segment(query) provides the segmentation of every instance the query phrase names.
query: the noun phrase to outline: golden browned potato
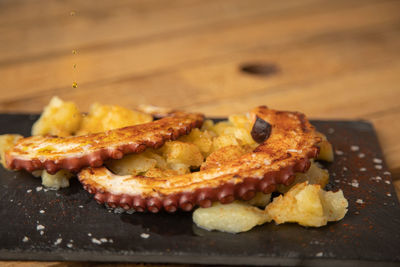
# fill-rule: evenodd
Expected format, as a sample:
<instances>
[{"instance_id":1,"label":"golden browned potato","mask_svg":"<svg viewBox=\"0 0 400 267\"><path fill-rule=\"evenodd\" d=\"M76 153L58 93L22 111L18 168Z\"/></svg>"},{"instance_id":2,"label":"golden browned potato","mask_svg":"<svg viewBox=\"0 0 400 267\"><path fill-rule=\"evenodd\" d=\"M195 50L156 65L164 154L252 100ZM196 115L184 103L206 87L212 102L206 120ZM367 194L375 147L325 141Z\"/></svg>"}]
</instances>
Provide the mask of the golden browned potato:
<instances>
[{"instance_id":1,"label":"golden browned potato","mask_svg":"<svg viewBox=\"0 0 400 267\"><path fill-rule=\"evenodd\" d=\"M3 166L3 167L8 169L5 162L5 152L13 147L18 140L22 138L23 138L23 136L16 134L3 134L5 135L0 135L0 161Z\"/></svg>"},{"instance_id":2,"label":"golden browned potato","mask_svg":"<svg viewBox=\"0 0 400 267\"><path fill-rule=\"evenodd\" d=\"M327 224L328 221L337 221L343 218L347 211L348 203L341 190L337 192L326 192L322 190L320 185L310 185L306 182L295 185L283 196L279 196L273 199L273 202L268 205L265 210L268 216L278 224L289 222L295 222L301 225L306 226L320 227Z\"/></svg>"},{"instance_id":3,"label":"golden browned potato","mask_svg":"<svg viewBox=\"0 0 400 267\"><path fill-rule=\"evenodd\" d=\"M184 136L179 139L181 141L195 144L200 150L200 151L204 157L207 157L211 152L213 141L212 142L213 136L208 130L201 131L200 129L195 128L191 131L189 135Z\"/></svg>"},{"instance_id":4,"label":"golden browned potato","mask_svg":"<svg viewBox=\"0 0 400 267\"><path fill-rule=\"evenodd\" d=\"M69 179L74 175L66 170L61 170L56 173L52 175L47 172L43 170L41 174L42 180L42 184L47 187L50 188L58 190L60 188L70 187L69 186Z\"/></svg>"},{"instance_id":5,"label":"golden browned potato","mask_svg":"<svg viewBox=\"0 0 400 267\"><path fill-rule=\"evenodd\" d=\"M84 117L80 128L76 135L82 135L90 133L102 132L113 129L150 122L154 119L152 116L148 114L124 108L124 107L113 105L101 105L95 102L91 107L88 115Z\"/></svg>"},{"instance_id":6,"label":"golden browned potato","mask_svg":"<svg viewBox=\"0 0 400 267\"><path fill-rule=\"evenodd\" d=\"M325 135L319 132L318 131L318 135L322 138L322 140L318 145L320 149L320 150L319 154L317 158L318 160L322 160L330 162L333 162L334 158L333 148L332 145L327 139Z\"/></svg>"},{"instance_id":7,"label":"golden browned potato","mask_svg":"<svg viewBox=\"0 0 400 267\"><path fill-rule=\"evenodd\" d=\"M82 120L82 116L77 107L73 102L65 102L59 98L55 96L50 100L49 104L45 107L43 112L39 120L35 122L32 128L32 135L45 135L47 134L64 137L69 136L75 133L79 128Z\"/></svg>"},{"instance_id":8,"label":"golden browned potato","mask_svg":"<svg viewBox=\"0 0 400 267\"><path fill-rule=\"evenodd\" d=\"M264 211L247 203L236 201L229 204L214 203L211 208L199 208L193 212L193 216L192 216L194 223L199 227L208 230L215 230L232 233L237 233L247 231L258 225L264 224L270 220Z\"/></svg>"},{"instance_id":9,"label":"golden browned potato","mask_svg":"<svg viewBox=\"0 0 400 267\"><path fill-rule=\"evenodd\" d=\"M288 191L294 186L299 183L306 182L306 181L310 184L318 184L323 188L328 184L329 180L329 172L326 170L321 168L319 164L315 162L312 162L310 167L308 171L305 173L296 173L296 176L294 181L291 185L287 186L281 184L277 186L277 190L282 193L286 193Z\"/></svg>"},{"instance_id":10,"label":"golden browned potato","mask_svg":"<svg viewBox=\"0 0 400 267\"><path fill-rule=\"evenodd\" d=\"M157 163L157 160L147 157L142 154L132 154L125 156L121 159L115 160L111 160L106 163L106 166L115 173L119 175L137 175L142 174L146 172L152 168L156 167Z\"/></svg>"},{"instance_id":11,"label":"golden browned potato","mask_svg":"<svg viewBox=\"0 0 400 267\"><path fill-rule=\"evenodd\" d=\"M179 141L169 141L171 142L166 142L160 150L163 156L170 167L175 170L191 167L198 168L203 162L204 158L199 149L196 145Z\"/></svg>"}]
</instances>

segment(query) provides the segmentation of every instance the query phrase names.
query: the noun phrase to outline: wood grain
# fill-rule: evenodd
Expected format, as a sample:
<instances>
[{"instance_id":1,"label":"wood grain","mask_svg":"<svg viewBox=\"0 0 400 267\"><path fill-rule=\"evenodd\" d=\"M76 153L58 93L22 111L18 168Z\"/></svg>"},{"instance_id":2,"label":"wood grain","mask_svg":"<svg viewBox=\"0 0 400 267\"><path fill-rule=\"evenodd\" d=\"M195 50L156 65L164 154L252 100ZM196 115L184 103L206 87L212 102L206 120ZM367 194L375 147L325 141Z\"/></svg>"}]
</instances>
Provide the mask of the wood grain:
<instances>
[{"instance_id":1,"label":"wood grain","mask_svg":"<svg viewBox=\"0 0 400 267\"><path fill-rule=\"evenodd\" d=\"M265 104L275 108L301 111L314 118L333 119L366 119L374 123L388 165L392 173L396 190L400 196L400 143L398 139L400 132L400 52L400 1L372 0L361 1L349 0L328 1L312 0L269 1L257 0L250 1L230 0L207 1L195 0L151 1L128 0L106 1L88 1L6 0L0 2L0 75L1 81L0 112L39 112L54 94L77 103L86 112L93 101L132 107L144 103L204 112L210 116L222 116L246 111L257 104ZM268 75L254 75L240 71L244 64L268 64L276 71ZM41 263L0 262L4 266L42 266ZM97 264L75 263L47 263L47 266L94 266ZM78 88L71 88L72 81L78 82ZM70 53L75 49L77 54Z\"/></svg>"}]
</instances>

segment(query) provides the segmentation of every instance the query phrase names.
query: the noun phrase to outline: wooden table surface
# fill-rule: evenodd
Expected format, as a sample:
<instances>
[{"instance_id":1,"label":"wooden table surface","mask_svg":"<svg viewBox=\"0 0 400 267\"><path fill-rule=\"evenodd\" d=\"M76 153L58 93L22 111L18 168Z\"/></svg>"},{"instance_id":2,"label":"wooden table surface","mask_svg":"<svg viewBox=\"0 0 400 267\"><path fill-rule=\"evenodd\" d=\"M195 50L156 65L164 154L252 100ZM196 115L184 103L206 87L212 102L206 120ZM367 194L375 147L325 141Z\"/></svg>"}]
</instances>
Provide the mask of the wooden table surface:
<instances>
[{"instance_id":1,"label":"wooden table surface","mask_svg":"<svg viewBox=\"0 0 400 267\"><path fill-rule=\"evenodd\" d=\"M363 119L371 121L375 125L386 160L393 175L398 195L400 190L400 89L400 2L383 0L343 0L331 1L309 0L268 1L260 0L217 0L129 1L121 0L111 1L99 0L88 1L2 0L0 4L0 112L39 112L52 96L57 95L66 100L75 101L84 112L94 102L132 107L143 103L203 112L211 117L243 112L257 105L264 104L272 108L302 111L312 118L331 119ZM26 262L0 262L4 266L42 266L44 263ZM85 266L94 264L74 263L45 263L51 266ZM79 84L76 88L71 87L74 80Z\"/></svg>"}]
</instances>

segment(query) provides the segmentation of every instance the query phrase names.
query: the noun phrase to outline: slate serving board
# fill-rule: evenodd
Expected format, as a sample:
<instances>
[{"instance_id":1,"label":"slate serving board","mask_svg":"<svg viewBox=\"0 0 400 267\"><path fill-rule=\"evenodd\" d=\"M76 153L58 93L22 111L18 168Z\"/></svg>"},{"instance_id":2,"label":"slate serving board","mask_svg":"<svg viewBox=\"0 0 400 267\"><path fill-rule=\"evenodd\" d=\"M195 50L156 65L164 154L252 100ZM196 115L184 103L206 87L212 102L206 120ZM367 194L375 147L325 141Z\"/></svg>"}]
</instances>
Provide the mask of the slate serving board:
<instances>
[{"instance_id":1,"label":"slate serving board","mask_svg":"<svg viewBox=\"0 0 400 267\"><path fill-rule=\"evenodd\" d=\"M234 235L220 232L209 232L198 228L192 223L191 213L129 214L115 213L96 203L88 193L84 191L76 179L72 180L71 187L57 191L46 191L41 185L40 180L24 172L9 172L0 167L0 259L7 260L97 261L130 262L219 264L244 265L266 265L371 266L381 263L392 265L400 265L400 209L387 167L382 161L382 155L372 124L362 121L312 121L319 130L326 134L335 147L336 155L335 163L325 164L331 175L331 181L327 188L335 190L341 188L349 202L349 210L344 220L319 228L306 228L293 224L276 225L272 223L257 227L248 232ZM11 114L0 114L0 133L18 133L29 136L31 124L37 119L37 115Z\"/></svg>"}]
</instances>

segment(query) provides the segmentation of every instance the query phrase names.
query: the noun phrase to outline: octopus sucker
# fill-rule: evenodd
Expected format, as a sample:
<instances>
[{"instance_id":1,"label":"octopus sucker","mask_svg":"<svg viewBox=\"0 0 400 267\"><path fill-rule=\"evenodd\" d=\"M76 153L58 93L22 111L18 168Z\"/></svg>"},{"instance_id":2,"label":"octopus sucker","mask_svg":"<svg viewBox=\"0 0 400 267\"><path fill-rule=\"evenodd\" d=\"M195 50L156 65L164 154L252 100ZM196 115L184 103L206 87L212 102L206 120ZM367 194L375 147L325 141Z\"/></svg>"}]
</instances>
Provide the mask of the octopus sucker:
<instances>
[{"instance_id":1,"label":"octopus sucker","mask_svg":"<svg viewBox=\"0 0 400 267\"><path fill-rule=\"evenodd\" d=\"M40 169L44 169L52 175L62 168L73 172L77 172L85 167L101 167L106 159L121 159L125 154L134 153L141 153L147 148L159 148L167 141L174 140L181 136L190 133L191 129L201 127L204 119L202 114L175 112L165 117L155 121L143 124L97 133L80 136L61 137L47 136L34 136L20 139L11 150L7 151L5 157L8 168L15 170L19 170L23 169L31 172Z\"/></svg>"},{"instance_id":2,"label":"octopus sucker","mask_svg":"<svg viewBox=\"0 0 400 267\"><path fill-rule=\"evenodd\" d=\"M279 184L290 185L294 180L295 172L306 172L310 167L310 159L317 157L319 152L317 145L321 140L315 129L309 122L303 114L296 112L276 111L263 106L252 110L253 122L263 120L268 127L257 127L258 146L251 151L218 167L212 167L191 173L160 178L129 175L118 175L113 173L105 167L88 167L78 173L78 178L85 188L94 192L96 200L100 203L105 203L111 206L119 206L125 209L133 209L140 212L149 211L154 213L164 210L168 212L174 212L180 209L187 211L192 210L195 206L210 207L213 202L229 203L237 199L248 200L255 196L257 192L272 193ZM105 192L98 196L96 188L102 188ZM264 135L258 131L264 128L270 132ZM197 126L195 119L190 125ZM179 128L184 132L189 128Z\"/></svg>"}]
</instances>

